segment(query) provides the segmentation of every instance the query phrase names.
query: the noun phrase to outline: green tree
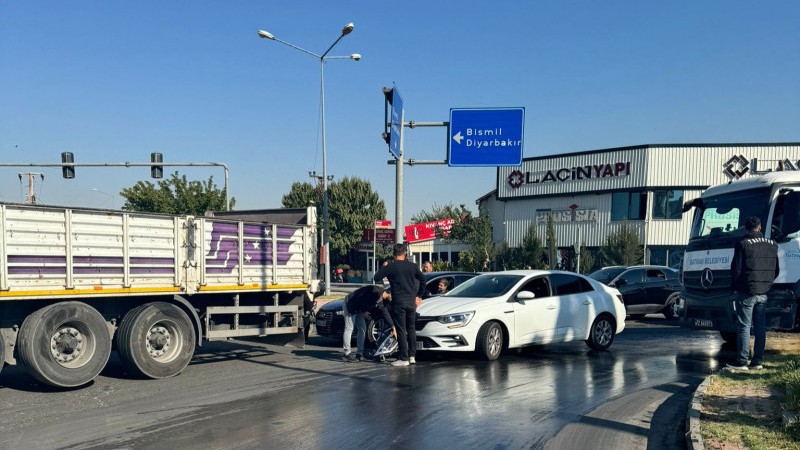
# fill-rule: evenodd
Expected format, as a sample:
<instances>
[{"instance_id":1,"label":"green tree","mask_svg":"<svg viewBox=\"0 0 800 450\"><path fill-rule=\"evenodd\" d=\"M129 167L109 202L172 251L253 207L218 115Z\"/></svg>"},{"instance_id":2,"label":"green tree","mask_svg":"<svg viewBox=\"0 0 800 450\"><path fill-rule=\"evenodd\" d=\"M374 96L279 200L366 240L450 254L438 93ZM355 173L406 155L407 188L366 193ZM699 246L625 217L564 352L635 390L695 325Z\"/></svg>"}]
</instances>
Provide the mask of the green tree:
<instances>
[{"instance_id":1,"label":"green tree","mask_svg":"<svg viewBox=\"0 0 800 450\"><path fill-rule=\"evenodd\" d=\"M328 193L329 225L330 258L332 266L346 262L354 266L354 257L351 253L355 246L362 241L363 230L373 228L375 219L384 219L386 215L385 204L373 190L370 182L356 177L346 177L341 180L330 184ZM317 206L318 229L322 231L324 218L322 184L314 185L308 183L294 182L291 187L290 192L283 196L281 204L285 207L298 207Z\"/></svg>"},{"instance_id":2,"label":"green tree","mask_svg":"<svg viewBox=\"0 0 800 450\"><path fill-rule=\"evenodd\" d=\"M492 222L486 210L480 209L478 217L473 217L471 212L462 205L458 208L451 211L459 213L452 216L454 223L448 235L442 239L446 242L459 242L467 245L469 249L460 253L458 265L464 270L477 271L485 271L489 269L493 252L492 233Z\"/></svg>"},{"instance_id":3,"label":"green tree","mask_svg":"<svg viewBox=\"0 0 800 450\"><path fill-rule=\"evenodd\" d=\"M203 215L207 211L216 211L225 210L225 190L217 188L213 181L213 176L204 182L195 180L189 181L185 175L179 176L177 170L167 179L158 181L156 185L148 181L140 181L130 188L124 188L119 195L126 199L122 209L130 211L161 213L179 215ZM230 199L229 204L231 210L235 204L235 199Z\"/></svg>"},{"instance_id":4,"label":"green tree","mask_svg":"<svg viewBox=\"0 0 800 450\"><path fill-rule=\"evenodd\" d=\"M433 204L431 211L422 211L411 217L411 223L417 224L436 221L444 219L455 219L473 216L472 212L466 208L466 206L462 204L456 207L452 203L445 205Z\"/></svg>"},{"instance_id":5,"label":"green tree","mask_svg":"<svg viewBox=\"0 0 800 450\"><path fill-rule=\"evenodd\" d=\"M641 264L643 261L643 248L639 242L639 237L635 230L627 222L621 224L618 229L607 236L606 243L600 248L598 256L601 264L604 266L615 265L623 265L627 266Z\"/></svg>"},{"instance_id":6,"label":"green tree","mask_svg":"<svg viewBox=\"0 0 800 450\"><path fill-rule=\"evenodd\" d=\"M548 265L550 269L559 269L558 260L558 249L557 240L555 232L554 221L552 214L548 213L547 219L546 232L548 255Z\"/></svg>"},{"instance_id":7,"label":"green tree","mask_svg":"<svg viewBox=\"0 0 800 450\"><path fill-rule=\"evenodd\" d=\"M581 245L579 253L580 262L580 266L579 271L583 274L589 274L595 270L595 258L591 251L586 247L585 243L584 241Z\"/></svg>"},{"instance_id":8,"label":"green tree","mask_svg":"<svg viewBox=\"0 0 800 450\"><path fill-rule=\"evenodd\" d=\"M547 268L546 259L546 252L541 239L538 235L535 224L532 224L528 229L519 247L513 248L504 243L498 251L495 258L496 262L495 267L499 270L526 269L543 269Z\"/></svg>"}]
</instances>

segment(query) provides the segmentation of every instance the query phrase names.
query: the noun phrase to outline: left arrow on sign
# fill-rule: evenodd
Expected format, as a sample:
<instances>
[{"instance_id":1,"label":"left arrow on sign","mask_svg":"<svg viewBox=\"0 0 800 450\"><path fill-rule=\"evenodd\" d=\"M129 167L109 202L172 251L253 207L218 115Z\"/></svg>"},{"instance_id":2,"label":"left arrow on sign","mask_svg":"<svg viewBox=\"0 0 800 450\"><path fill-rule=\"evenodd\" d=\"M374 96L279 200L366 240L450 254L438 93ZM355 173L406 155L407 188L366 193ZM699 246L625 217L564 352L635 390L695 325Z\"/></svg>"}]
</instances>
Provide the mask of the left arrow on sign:
<instances>
[{"instance_id":1,"label":"left arrow on sign","mask_svg":"<svg viewBox=\"0 0 800 450\"><path fill-rule=\"evenodd\" d=\"M453 140L454 140L460 145L463 138L460 131L455 135L453 136Z\"/></svg>"}]
</instances>

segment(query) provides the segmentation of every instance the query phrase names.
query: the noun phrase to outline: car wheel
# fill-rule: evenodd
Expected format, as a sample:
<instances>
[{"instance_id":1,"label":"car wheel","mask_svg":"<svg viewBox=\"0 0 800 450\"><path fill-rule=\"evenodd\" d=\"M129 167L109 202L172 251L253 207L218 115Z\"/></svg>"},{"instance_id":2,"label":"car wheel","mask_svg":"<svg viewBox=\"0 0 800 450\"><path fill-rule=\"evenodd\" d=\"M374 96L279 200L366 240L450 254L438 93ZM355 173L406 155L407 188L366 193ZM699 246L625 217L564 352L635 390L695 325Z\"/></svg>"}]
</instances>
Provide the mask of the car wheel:
<instances>
[{"instance_id":1,"label":"car wheel","mask_svg":"<svg viewBox=\"0 0 800 450\"><path fill-rule=\"evenodd\" d=\"M383 325L383 321L369 320L366 324L366 343L371 345L375 345L378 341L379 335Z\"/></svg>"},{"instance_id":2,"label":"car wheel","mask_svg":"<svg viewBox=\"0 0 800 450\"><path fill-rule=\"evenodd\" d=\"M666 319L671 320L675 320L679 318L680 314L679 315L678 304L679 294L674 292L667 300L666 305L662 311L662 312Z\"/></svg>"},{"instance_id":3,"label":"car wheel","mask_svg":"<svg viewBox=\"0 0 800 450\"><path fill-rule=\"evenodd\" d=\"M586 344L591 348L597 350L605 350L612 344L615 334L615 325L612 319L608 315L603 315L596 318L591 327L589 337L586 341Z\"/></svg>"},{"instance_id":4,"label":"car wheel","mask_svg":"<svg viewBox=\"0 0 800 450\"><path fill-rule=\"evenodd\" d=\"M501 326L496 322L488 322L480 328L477 336L476 345L476 354L483 359L488 360L496 360L501 354L503 347L503 331Z\"/></svg>"}]
</instances>

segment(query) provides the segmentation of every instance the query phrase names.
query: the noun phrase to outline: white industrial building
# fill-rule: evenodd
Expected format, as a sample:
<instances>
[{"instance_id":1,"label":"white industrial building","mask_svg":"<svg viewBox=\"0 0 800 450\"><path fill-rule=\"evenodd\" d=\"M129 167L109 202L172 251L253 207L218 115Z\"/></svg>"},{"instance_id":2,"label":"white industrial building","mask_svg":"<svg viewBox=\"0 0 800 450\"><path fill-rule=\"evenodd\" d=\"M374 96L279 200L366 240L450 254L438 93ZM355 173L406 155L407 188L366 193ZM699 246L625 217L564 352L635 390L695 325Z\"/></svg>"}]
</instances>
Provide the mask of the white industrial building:
<instances>
[{"instance_id":1,"label":"white industrial building","mask_svg":"<svg viewBox=\"0 0 800 450\"><path fill-rule=\"evenodd\" d=\"M673 265L680 262L689 233L691 220L690 214L681 215L682 203L697 197L707 187L774 170L800 170L800 143L755 143L751 144L676 144L623 147L526 158L519 167L498 167L496 189L477 200L479 207L486 209L493 221L493 239L497 244L506 240L511 247L519 246L529 227L535 225L539 236L544 240L548 213L554 216L556 237L562 258L573 258L576 243L596 251L621 224L627 223L637 232L644 247L646 263Z\"/></svg>"}]
</instances>

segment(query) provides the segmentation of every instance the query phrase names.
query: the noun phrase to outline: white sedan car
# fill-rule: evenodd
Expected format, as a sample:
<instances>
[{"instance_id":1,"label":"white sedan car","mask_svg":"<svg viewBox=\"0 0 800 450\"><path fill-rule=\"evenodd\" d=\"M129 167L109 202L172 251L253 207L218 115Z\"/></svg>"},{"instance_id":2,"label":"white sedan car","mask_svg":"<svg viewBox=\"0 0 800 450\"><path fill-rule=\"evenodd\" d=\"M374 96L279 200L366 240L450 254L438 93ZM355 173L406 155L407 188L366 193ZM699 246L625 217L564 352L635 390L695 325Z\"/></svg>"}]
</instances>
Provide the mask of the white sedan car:
<instances>
[{"instance_id":1,"label":"white sedan car","mask_svg":"<svg viewBox=\"0 0 800 450\"><path fill-rule=\"evenodd\" d=\"M517 270L482 274L463 283L444 296L425 301L417 310L416 335L417 350L456 351L474 351L483 359L494 360L506 349L527 346L583 340L593 349L604 350L610 346L615 336L625 328L625 308L619 291L582 275L570 272L542 270Z\"/></svg>"}]
</instances>

